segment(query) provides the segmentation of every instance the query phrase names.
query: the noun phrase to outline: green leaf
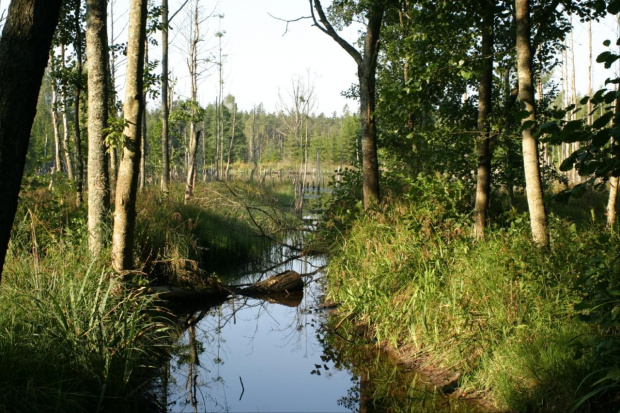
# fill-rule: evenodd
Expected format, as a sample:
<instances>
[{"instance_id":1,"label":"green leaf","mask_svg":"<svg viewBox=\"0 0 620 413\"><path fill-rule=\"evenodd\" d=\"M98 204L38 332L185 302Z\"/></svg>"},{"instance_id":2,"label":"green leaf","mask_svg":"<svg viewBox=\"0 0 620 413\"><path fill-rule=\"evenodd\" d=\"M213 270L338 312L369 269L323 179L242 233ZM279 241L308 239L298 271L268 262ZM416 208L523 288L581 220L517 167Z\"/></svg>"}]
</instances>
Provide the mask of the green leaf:
<instances>
[{"instance_id":1,"label":"green leaf","mask_svg":"<svg viewBox=\"0 0 620 413\"><path fill-rule=\"evenodd\" d=\"M575 161L573 158L574 157L569 157L565 159L560 166L560 171L567 171L571 170Z\"/></svg>"},{"instance_id":2,"label":"green leaf","mask_svg":"<svg viewBox=\"0 0 620 413\"><path fill-rule=\"evenodd\" d=\"M596 147L601 147L605 145L609 142L611 133L611 130L607 129L600 131L593 135L592 140L592 145Z\"/></svg>"},{"instance_id":3,"label":"green leaf","mask_svg":"<svg viewBox=\"0 0 620 413\"><path fill-rule=\"evenodd\" d=\"M613 113L609 112L605 112L601 117L597 119L593 122L592 127L596 129L600 129L606 126L610 121L613 115Z\"/></svg>"}]
</instances>

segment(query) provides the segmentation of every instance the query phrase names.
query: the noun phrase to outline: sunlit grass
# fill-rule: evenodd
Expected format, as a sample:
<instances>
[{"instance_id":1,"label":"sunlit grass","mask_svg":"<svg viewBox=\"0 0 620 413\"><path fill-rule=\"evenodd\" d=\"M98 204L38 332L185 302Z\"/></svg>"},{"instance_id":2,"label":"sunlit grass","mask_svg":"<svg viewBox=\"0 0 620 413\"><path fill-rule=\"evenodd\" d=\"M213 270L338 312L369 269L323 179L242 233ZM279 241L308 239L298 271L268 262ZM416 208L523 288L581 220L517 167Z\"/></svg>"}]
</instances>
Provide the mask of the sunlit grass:
<instances>
[{"instance_id":1,"label":"sunlit grass","mask_svg":"<svg viewBox=\"0 0 620 413\"><path fill-rule=\"evenodd\" d=\"M597 254L610 263L618 254L618 236L612 240L602 221L588 217L597 215L563 211L550 217L553 248L549 252L538 249L531 244L527 216L514 212L489 229L485 242L473 242L468 233L467 217L458 218L458 211L449 206L429 208L430 203L423 199L411 198L363 215L338 236L328 270L328 290L330 299L341 303L341 315L351 314L355 322L368 328L371 335L379 341L413 349L428 362L462 373L461 385L464 389L490 391L499 408L518 411L544 410L561 411L568 410L589 391L591 382L581 382L588 372L590 360L579 355L588 338L601 336L597 327L578 320L573 307L584 298L578 282L590 269L590 259ZM584 218L577 222L570 220L571 215Z\"/></svg>"},{"instance_id":2,"label":"sunlit grass","mask_svg":"<svg viewBox=\"0 0 620 413\"><path fill-rule=\"evenodd\" d=\"M0 289L0 411L21 412L137 411L153 407L145 391L156 373L156 362L165 354L171 322L154 297L143 294L140 290L122 288L116 276L100 261L94 261L88 256L84 221L76 220L58 231L49 223L47 238L36 236L44 224L31 212L27 212L31 219L16 226ZM44 238L47 244L40 244Z\"/></svg>"}]
</instances>

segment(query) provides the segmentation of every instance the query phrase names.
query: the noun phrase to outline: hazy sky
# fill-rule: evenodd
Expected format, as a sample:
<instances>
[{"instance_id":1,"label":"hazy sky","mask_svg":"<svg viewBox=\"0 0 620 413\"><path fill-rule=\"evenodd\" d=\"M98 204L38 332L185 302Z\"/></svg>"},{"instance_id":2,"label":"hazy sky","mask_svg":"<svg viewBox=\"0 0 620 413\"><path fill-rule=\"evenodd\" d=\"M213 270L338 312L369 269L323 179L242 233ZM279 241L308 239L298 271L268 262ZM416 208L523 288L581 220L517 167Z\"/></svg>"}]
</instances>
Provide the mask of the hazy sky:
<instances>
[{"instance_id":1,"label":"hazy sky","mask_svg":"<svg viewBox=\"0 0 620 413\"><path fill-rule=\"evenodd\" d=\"M304 0L201 0L204 16L224 14L223 18L209 17L202 24L206 39L200 43L204 58L217 59L218 49L217 31L226 32L222 39L224 94L233 94L242 110L250 110L255 105L262 103L267 111L276 111L280 95L286 100L294 77L310 78L316 94L315 112L329 115L336 110L339 114L347 103L352 110L357 106L357 102L342 98L341 92L348 89L356 80L356 66L352 58L330 38L311 25L311 20L305 19L288 25L284 22L270 16L290 20L309 15L309 2ZM174 94L189 97L189 76L183 50L187 48L183 34L190 25L187 14L192 0L186 6L173 20L169 39L176 46L171 48L170 70L172 77L177 79ZM217 95L219 76L216 65L206 64L211 68L199 83L198 100L204 105L214 101ZM115 20L115 36L118 42L126 41L126 32L121 32L126 26L128 0L116 0L114 8ZM161 59L160 48L151 48L148 55L151 60ZM184 0L169 0L171 15ZM354 43L357 37L356 30L349 30L346 39ZM122 68L117 81L117 86L123 88ZM161 35L157 33L155 37L159 40Z\"/></svg>"}]
</instances>

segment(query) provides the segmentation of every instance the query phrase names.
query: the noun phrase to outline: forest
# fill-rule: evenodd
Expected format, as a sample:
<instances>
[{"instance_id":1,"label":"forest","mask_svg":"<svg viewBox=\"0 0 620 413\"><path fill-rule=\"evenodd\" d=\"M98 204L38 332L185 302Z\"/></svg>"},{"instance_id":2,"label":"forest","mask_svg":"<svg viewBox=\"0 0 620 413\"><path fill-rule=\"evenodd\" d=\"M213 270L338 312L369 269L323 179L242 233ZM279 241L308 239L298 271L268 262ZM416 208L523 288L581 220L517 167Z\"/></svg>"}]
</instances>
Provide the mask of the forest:
<instances>
[{"instance_id":1,"label":"forest","mask_svg":"<svg viewBox=\"0 0 620 413\"><path fill-rule=\"evenodd\" d=\"M207 311L179 311L175 297L221 310L223 302L265 284L243 284L225 274L272 262L274 244L295 257L324 256L325 264L303 275L307 290L320 274L321 308L327 310L317 334L324 351L312 375L348 369L358 386L337 404L353 411L614 411L620 404L620 242L617 206L620 169L620 0L472 0L468 2L413 0L307 0L305 17L275 20L285 28L303 21L334 43L355 63L357 79L343 94L352 102L339 113L320 113L312 77L293 74L283 84L275 111L260 104L241 109L237 96L224 92L224 30L207 26L220 17L211 0L128 0L12 0L1 16L0 61L0 328L0 411L176 411L168 393L172 358L180 356L193 378L206 343L196 344L196 327ZM417 387L390 388L380 369L358 365L354 355L368 346L397 360L399 369L418 372L434 396L432 409ZM170 48L183 56L189 89L180 93L170 67ZM618 35L603 42L604 52L594 55L593 40L602 21L614 26ZM588 54L575 56L575 26L586 27ZM285 287L285 295L251 297L286 306L300 305ZM124 39L115 35L115 13L129 16ZM210 103L200 101L207 75L217 83ZM188 379L188 403L197 411L196 379ZM576 73L575 60L587 61L587 73ZM352 42L342 33L356 27L358 38ZM209 47L205 46L207 30L215 30ZM578 93L577 82L587 85L587 93Z\"/></svg>"}]
</instances>

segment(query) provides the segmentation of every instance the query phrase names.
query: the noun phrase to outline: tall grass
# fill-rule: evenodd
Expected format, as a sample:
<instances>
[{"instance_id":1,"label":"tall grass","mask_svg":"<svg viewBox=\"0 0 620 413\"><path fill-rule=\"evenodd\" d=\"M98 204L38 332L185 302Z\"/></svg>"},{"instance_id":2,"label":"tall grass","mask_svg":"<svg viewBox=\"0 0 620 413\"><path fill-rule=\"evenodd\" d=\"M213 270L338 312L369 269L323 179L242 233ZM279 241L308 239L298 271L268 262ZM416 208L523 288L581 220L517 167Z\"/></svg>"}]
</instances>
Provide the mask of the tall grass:
<instances>
[{"instance_id":1,"label":"tall grass","mask_svg":"<svg viewBox=\"0 0 620 413\"><path fill-rule=\"evenodd\" d=\"M142 294L140 290L122 288L117 278L105 264L106 258L94 262L88 253L86 225L83 212L52 193L36 192L24 193L14 228L0 287L0 412L47 412L152 411L156 406L146 391L156 374L157 365L167 350L171 320L155 297Z\"/></svg>"},{"instance_id":2,"label":"tall grass","mask_svg":"<svg viewBox=\"0 0 620 413\"><path fill-rule=\"evenodd\" d=\"M173 186L169 195L164 195L155 188L147 189L141 196L138 203L137 254L143 262L150 259L166 259L173 260L189 258L201 262L201 267L210 272L219 272L230 267L231 263L250 262L262 258L270 245L270 239L282 239L290 228L296 225L293 215L286 212L292 201L292 186L288 184L258 187L242 183L209 182L198 184L195 189L195 195L187 205L182 202L184 188L180 185Z\"/></svg>"},{"instance_id":3,"label":"tall grass","mask_svg":"<svg viewBox=\"0 0 620 413\"><path fill-rule=\"evenodd\" d=\"M592 368L593 359L581 356L592 342L600 343L604 333L599 326L581 321L574 307L584 299L584 278L591 270L593 256L604 262L609 269L620 248L619 237L604 230L604 220L589 213L590 219L576 222L552 213L550 220L553 247L549 252L532 247L527 217L517 211L509 211L488 231L486 241L474 243L469 236L469 222L465 211L459 209L465 195L458 183L421 178L409 188L407 196L382 209L363 214L353 222L348 216L345 226L332 225L339 228L328 270L329 298L341 303L341 313L350 315L360 325L366 326L376 339L403 348L413 348L419 360L460 373L459 386L468 391L482 391L491 396L500 409L519 411L567 411L590 391L594 378L584 380ZM598 408L595 399L581 406L585 410Z\"/></svg>"}]
</instances>

